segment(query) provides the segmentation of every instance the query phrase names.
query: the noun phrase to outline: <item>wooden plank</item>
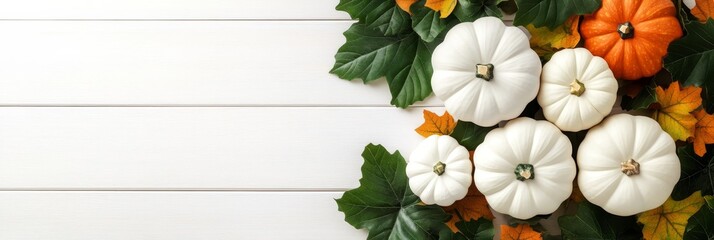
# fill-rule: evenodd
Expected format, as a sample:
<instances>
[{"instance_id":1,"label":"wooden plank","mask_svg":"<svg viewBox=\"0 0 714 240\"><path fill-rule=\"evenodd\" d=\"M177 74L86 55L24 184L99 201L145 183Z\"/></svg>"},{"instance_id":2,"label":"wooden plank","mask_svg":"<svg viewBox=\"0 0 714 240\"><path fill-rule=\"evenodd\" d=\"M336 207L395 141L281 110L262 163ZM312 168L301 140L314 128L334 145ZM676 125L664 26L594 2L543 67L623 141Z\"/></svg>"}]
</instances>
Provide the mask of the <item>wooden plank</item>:
<instances>
[{"instance_id":1,"label":"wooden plank","mask_svg":"<svg viewBox=\"0 0 714 240\"><path fill-rule=\"evenodd\" d=\"M0 29L3 34L0 43L0 105L10 106L44 105L92 105L157 106L175 105L252 106L389 106L390 96L387 84L383 80L366 86L357 80L348 82L329 74L337 50L345 41L341 33L349 27L350 22L309 21L297 22L242 22L220 21L160 22L106 21L95 22L39 21L1 21ZM431 96L427 102L417 103L417 106L440 106L442 102Z\"/></svg>"},{"instance_id":2,"label":"wooden plank","mask_svg":"<svg viewBox=\"0 0 714 240\"><path fill-rule=\"evenodd\" d=\"M111 19L169 20L184 19L207 20L306 20L320 19L339 20L351 19L347 13L335 9L340 0L274 0L267 3L250 0L126 0L120 1L104 0L23 0L21 1L0 1L0 19L75 19L92 19L96 20ZM504 19L513 20L513 15L505 15Z\"/></svg>"},{"instance_id":3,"label":"wooden plank","mask_svg":"<svg viewBox=\"0 0 714 240\"><path fill-rule=\"evenodd\" d=\"M302 193L230 192L0 192L0 239L25 240L65 239L82 240L114 240L137 239L170 240L181 239L185 240L272 239L366 239L366 233L355 229L343 221L344 215L338 211L334 198L340 197L342 193L336 192Z\"/></svg>"},{"instance_id":4,"label":"wooden plank","mask_svg":"<svg viewBox=\"0 0 714 240\"><path fill-rule=\"evenodd\" d=\"M27 189L192 189L325 189L342 190L357 187L362 163L361 152L368 143L384 144L390 151L399 150L406 156L423 138L412 130L423 122L421 107L407 110L384 107L335 107L331 108L289 107L256 108L224 107L187 108L183 107L49 107L18 108L6 107L0 110L0 189L8 190ZM440 115L444 108L432 108Z\"/></svg>"},{"instance_id":5,"label":"wooden plank","mask_svg":"<svg viewBox=\"0 0 714 240\"><path fill-rule=\"evenodd\" d=\"M275 0L268 2L245 0L124 0L120 1L106 0L24 0L20 1L0 1L0 19L346 19L350 17L345 13L336 11L335 7L339 1L335 0Z\"/></svg>"}]
</instances>

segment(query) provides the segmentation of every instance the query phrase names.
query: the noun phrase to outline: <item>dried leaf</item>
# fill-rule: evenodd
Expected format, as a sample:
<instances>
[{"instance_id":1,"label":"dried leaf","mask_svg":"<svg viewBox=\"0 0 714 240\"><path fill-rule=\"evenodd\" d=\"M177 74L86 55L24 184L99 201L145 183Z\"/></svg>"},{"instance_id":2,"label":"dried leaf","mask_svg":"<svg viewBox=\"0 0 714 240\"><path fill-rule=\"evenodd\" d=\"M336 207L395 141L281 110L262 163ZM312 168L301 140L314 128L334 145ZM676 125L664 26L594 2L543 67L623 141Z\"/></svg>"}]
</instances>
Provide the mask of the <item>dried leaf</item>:
<instances>
[{"instance_id":1,"label":"dried leaf","mask_svg":"<svg viewBox=\"0 0 714 240\"><path fill-rule=\"evenodd\" d=\"M697 120L693 141L694 148L695 152L699 157L703 157L706 152L706 144L710 144L714 143L714 116L710 115L705 110L701 109L693 114Z\"/></svg>"},{"instance_id":2,"label":"dried leaf","mask_svg":"<svg viewBox=\"0 0 714 240\"><path fill-rule=\"evenodd\" d=\"M440 13L440 18L446 18L452 13L456 6L457 2L457 0L427 0L425 6L435 11L441 12Z\"/></svg>"},{"instance_id":3,"label":"dried leaf","mask_svg":"<svg viewBox=\"0 0 714 240\"><path fill-rule=\"evenodd\" d=\"M539 56L550 56L559 49L575 47L580 40L580 35L578 31L579 17L577 14L567 19L563 24L554 29L550 29L546 26L537 28L532 24L527 25L526 28L531 35L530 42L531 47L537 52Z\"/></svg>"},{"instance_id":4,"label":"dried leaf","mask_svg":"<svg viewBox=\"0 0 714 240\"><path fill-rule=\"evenodd\" d=\"M530 225L526 224L521 224L515 227L511 227L507 225L501 225L501 232L500 239L503 240L542 240L541 234L533 230Z\"/></svg>"},{"instance_id":5,"label":"dried leaf","mask_svg":"<svg viewBox=\"0 0 714 240\"><path fill-rule=\"evenodd\" d=\"M410 10L410 6L414 3L418 1L419 0L396 0L396 2L399 7L400 8L406 12L410 13L411 14Z\"/></svg>"},{"instance_id":6,"label":"dried leaf","mask_svg":"<svg viewBox=\"0 0 714 240\"><path fill-rule=\"evenodd\" d=\"M424 137L428 137L432 135L447 135L451 134L456 126L455 120L449 113L445 111L443 115L439 116L431 111L425 110L423 112L425 121L422 125L415 129L415 131Z\"/></svg>"},{"instance_id":7,"label":"dried leaf","mask_svg":"<svg viewBox=\"0 0 714 240\"><path fill-rule=\"evenodd\" d=\"M694 115L690 113L702 105L702 99L700 95L702 90L700 87L686 87L680 90L680 86L678 82L674 82L665 90L659 86L655 89L658 102L660 106L654 113L654 117L661 126L663 130L672 136L676 140L680 140L684 141L693 136L697 120Z\"/></svg>"},{"instance_id":8,"label":"dried leaf","mask_svg":"<svg viewBox=\"0 0 714 240\"><path fill-rule=\"evenodd\" d=\"M708 18L710 18L714 17L714 0L696 0L696 5L695 7L691 9L691 13L701 22L706 22Z\"/></svg>"},{"instance_id":9,"label":"dried leaf","mask_svg":"<svg viewBox=\"0 0 714 240\"><path fill-rule=\"evenodd\" d=\"M472 184L465 198L457 201L450 206L444 208L445 212L452 215L451 219L446 223L453 232L458 232L458 229L455 224L460 221L459 214L464 221L476 220L482 217L489 220L493 220L494 216L491 211L484 195L478 191L473 183Z\"/></svg>"},{"instance_id":10,"label":"dried leaf","mask_svg":"<svg viewBox=\"0 0 714 240\"><path fill-rule=\"evenodd\" d=\"M687 198L680 201L674 201L671 197L660 207L641 213L638 217L638 222L644 225L642 231L645 239L682 239L689 218L699 210L704 203L704 199L701 195L701 192L697 191Z\"/></svg>"}]
</instances>

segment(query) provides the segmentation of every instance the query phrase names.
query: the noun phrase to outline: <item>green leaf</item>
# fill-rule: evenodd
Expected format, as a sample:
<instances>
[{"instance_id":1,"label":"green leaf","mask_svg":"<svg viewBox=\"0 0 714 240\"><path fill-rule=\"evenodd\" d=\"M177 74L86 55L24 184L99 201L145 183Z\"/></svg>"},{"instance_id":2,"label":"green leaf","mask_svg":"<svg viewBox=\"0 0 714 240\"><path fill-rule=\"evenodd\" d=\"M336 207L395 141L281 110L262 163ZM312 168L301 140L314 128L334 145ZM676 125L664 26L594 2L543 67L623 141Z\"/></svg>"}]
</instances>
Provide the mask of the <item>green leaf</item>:
<instances>
[{"instance_id":1,"label":"green leaf","mask_svg":"<svg viewBox=\"0 0 714 240\"><path fill-rule=\"evenodd\" d=\"M429 96L432 92L430 80L433 70L431 64L431 55L436 43L428 45L420 40L416 33L394 36L385 36L376 30L371 30L361 23L354 23L344 34L347 40L335 56L336 62L331 72L343 79L351 80L359 77L366 83L386 76L392 96L391 104L404 108Z\"/></svg>"},{"instance_id":2,"label":"green leaf","mask_svg":"<svg viewBox=\"0 0 714 240\"><path fill-rule=\"evenodd\" d=\"M689 218L683 237L684 240L693 240L710 239L714 239L714 201L712 196L705 196L705 200L707 201L707 205L701 207L700 210Z\"/></svg>"},{"instance_id":3,"label":"green leaf","mask_svg":"<svg viewBox=\"0 0 714 240\"><path fill-rule=\"evenodd\" d=\"M339 210L345 214L345 221L359 229L366 228L369 232L368 239L427 239L447 226L443 223L451 217L443 211L441 207L434 205L422 205L420 199L410 190L405 170L406 162L398 151L393 154L389 153L382 145L367 145L363 153L364 163L361 168L362 174L360 181L360 187L345 192L341 198L336 200Z\"/></svg>"},{"instance_id":4,"label":"green leaf","mask_svg":"<svg viewBox=\"0 0 714 240\"><path fill-rule=\"evenodd\" d=\"M558 219L562 234L564 239L606 239L610 240L621 239L642 239L641 227L637 225L637 218L634 216L626 217L622 217L609 214L601 208L586 201L584 201L579 204L576 215L563 216Z\"/></svg>"},{"instance_id":5,"label":"green leaf","mask_svg":"<svg viewBox=\"0 0 714 240\"><path fill-rule=\"evenodd\" d=\"M626 95L623 95L621 103L622 110L645 110L649 108L651 104L655 103L657 101L654 84L643 87L643 88L638 95L633 98Z\"/></svg>"},{"instance_id":6,"label":"green leaf","mask_svg":"<svg viewBox=\"0 0 714 240\"><path fill-rule=\"evenodd\" d=\"M486 16L492 16L502 18L502 14L500 9L496 6L504 0L458 0L459 3L456 7L454 11L455 16L462 22L472 22L479 18Z\"/></svg>"},{"instance_id":7,"label":"green leaf","mask_svg":"<svg viewBox=\"0 0 714 240\"><path fill-rule=\"evenodd\" d=\"M418 2L411 5L410 10L412 13L412 27L415 32L420 36L423 41L427 42L431 42L435 40L447 27L447 20L440 18L440 13L429 8L424 6L425 2L424 0Z\"/></svg>"},{"instance_id":8,"label":"green leaf","mask_svg":"<svg viewBox=\"0 0 714 240\"><path fill-rule=\"evenodd\" d=\"M494 129L496 127L482 127L470 122L461 121L459 120L453 131L450 136L456 139L458 143L466 148L470 151L476 150L476 147L482 143L487 133Z\"/></svg>"},{"instance_id":9,"label":"green leaf","mask_svg":"<svg viewBox=\"0 0 714 240\"><path fill-rule=\"evenodd\" d=\"M714 19L709 19L705 24L694 21L688 23L684 26L687 33L686 36L671 43L668 48L668 53L664 60L664 66L672 75L677 80L684 82L684 86L694 85L703 87L702 96L707 109L710 113L714 108L714 81L710 81L714 76Z\"/></svg>"},{"instance_id":10,"label":"green leaf","mask_svg":"<svg viewBox=\"0 0 714 240\"><path fill-rule=\"evenodd\" d=\"M601 4L601 0L515 0L518 8L514 21L514 25L525 26L532 23L536 27L541 27L546 26L551 29L554 29L564 23L571 15L578 15L589 14L600 8Z\"/></svg>"},{"instance_id":11,"label":"green leaf","mask_svg":"<svg viewBox=\"0 0 714 240\"><path fill-rule=\"evenodd\" d=\"M394 35L407 32L411 28L411 23L409 14L403 11L396 5L396 1L392 0L341 0L335 9L347 12L353 19L359 19L359 22L365 24L366 27L370 29L377 30L385 35Z\"/></svg>"},{"instance_id":12,"label":"green leaf","mask_svg":"<svg viewBox=\"0 0 714 240\"><path fill-rule=\"evenodd\" d=\"M698 157L695 153L692 144L686 144L688 145L677 149L677 154L680 160L681 170L680 180L675 186L672 196L673 200L680 200L685 198L697 191L701 190L702 195L712 195L714 192L714 145L707 146L707 153L702 157Z\"/></svg>"},{"instance_id":13,"label":"green leaf","mask_svg":"<svg viewBox=\"0 0 714 240\"><path fill-rule=\"evenodd\" d=\"M460 232L453 233L450 228L446 228L441 231L439 235L439 240L489 240L493 239L495 233L493 224L491 221L484 218L479 218L478 220L460 221L455 224L459 231Z\"/></svg>"}]
</instances>

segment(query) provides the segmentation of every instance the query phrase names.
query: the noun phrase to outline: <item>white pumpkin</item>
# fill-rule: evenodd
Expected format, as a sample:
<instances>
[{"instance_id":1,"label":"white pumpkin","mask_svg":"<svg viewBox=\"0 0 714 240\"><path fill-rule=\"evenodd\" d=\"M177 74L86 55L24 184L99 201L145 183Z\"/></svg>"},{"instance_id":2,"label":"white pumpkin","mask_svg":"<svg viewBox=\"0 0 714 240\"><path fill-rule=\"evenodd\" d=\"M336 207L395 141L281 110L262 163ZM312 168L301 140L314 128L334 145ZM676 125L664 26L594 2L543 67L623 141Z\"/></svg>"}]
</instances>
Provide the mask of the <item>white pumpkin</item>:
<instances>
[{"instance_id":1,"label":"white pumpkin","mask_svg":"<svg viewBox=\"0 0 714 240\"><path fill-rule=\"evenodd\" d=\"M467 149L459 144L454 138L447 136L432 135L421 142L411 154L406 167L406 173L409 179L409 185L412 191L426 204L437 204L441 206L448 206L452 204L457 200L464 198L472 181L472 165Z\"/></svg>"},{"instance_id":2,"label":"white pumpkin","mask_svg":"<svg viewBox=\"0 0 714 240\"><path fill-rule=\"evenodd\" d=\"M617 97L618 84L606 61L602 57L593 56L585 47L575 49L566 49L556 52L552 57L549 62L544 65L541 80L541 84L537 100L543 111L545 118L564 131L579 131L590 128L598 123L611 112Z\"/></svg>"},{"instance_id":3,"label":"white pumpkin","mask_svg":"<svg viewBox=\"0 0 714 240\"><path fill-rule=\"evenodd\" d=\"M435 50L432 56L433 74L431 82L434 93L443 101L447 110L458 119L472 122L481 126L492 126L503 120L515 118L524 110L527 104L535 98L538 92L541 69L541 63L538 56L530 47L527 36L519 29L515 27L507 27L500 19L493 17L483 17L473 22L461 23L452 28L447 34L444 41Z\"/></svg>"},{"instance_id":4,"label":"white pumpkin","mask_svg":"<svg viewBox=\"0 0 714 240\"><path fill-rule=\"evenodd\" d=\"M601 207L608 212L620 216L628 216L658 207L666 201L680 177L680 163L677 155L674 141L668 134L663 131L657 122L650 118L642 116L634 116L626 114L617 114L607 118L599 125L589 130L578 150L577 161L579 167L578 184L582 193L587 200Z\"/></svg>"},{"instance_id":5,"label":"white pumpkin","mask_svg":"<svg viewBox=\"0 0 714 240\"><path fill-rule=\"evenodd\" d=\"M510 121L502 128L494 129L486 135L484 142L477 147L474 154L474 180L477 187L485 196L489 204L495 211L510 215L516 218L527 219L539 214L549 214L555 211L571 194L573 181L576 174L576 166L572 156L572 148L569 140L557 127L546 121L538 121L527 118L519 118Z\"/></svg>"}]
</instances>

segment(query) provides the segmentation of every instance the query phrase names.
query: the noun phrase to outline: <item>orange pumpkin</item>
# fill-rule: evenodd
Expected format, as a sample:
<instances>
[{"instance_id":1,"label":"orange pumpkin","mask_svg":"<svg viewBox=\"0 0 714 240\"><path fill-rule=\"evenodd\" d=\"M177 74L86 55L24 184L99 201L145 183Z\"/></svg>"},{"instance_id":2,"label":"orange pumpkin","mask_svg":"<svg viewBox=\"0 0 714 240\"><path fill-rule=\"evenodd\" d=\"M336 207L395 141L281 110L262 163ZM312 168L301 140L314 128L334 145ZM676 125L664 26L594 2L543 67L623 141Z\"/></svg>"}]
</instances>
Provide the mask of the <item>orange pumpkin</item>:
<instances>
[{"instance_id":1,"label":"orange pumpkin","mask_svg":"<svg viewBox=\"0 0 714 240\"><path fill-rule=\"evenodd\" d=\"M602 7L593 14L585 17L581 25L581 34L585 42L585 47L595 55L605 58L616 78L628 80L634 80L653 75L662 68L662 58L667 52L667 48L670 42L682 36L682 30L675 13L675 7L671 0L602 0Z\"/></svg>"}]
</instances>

